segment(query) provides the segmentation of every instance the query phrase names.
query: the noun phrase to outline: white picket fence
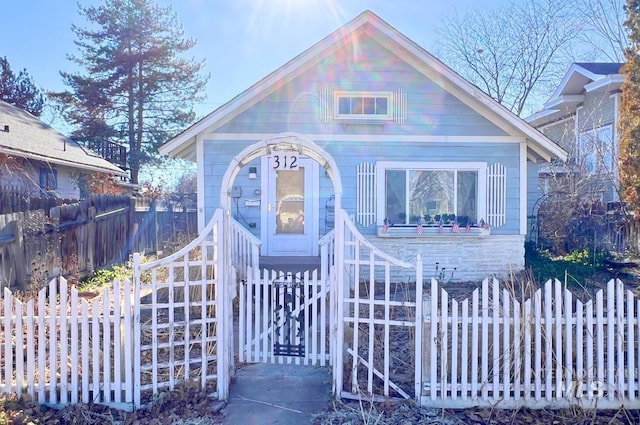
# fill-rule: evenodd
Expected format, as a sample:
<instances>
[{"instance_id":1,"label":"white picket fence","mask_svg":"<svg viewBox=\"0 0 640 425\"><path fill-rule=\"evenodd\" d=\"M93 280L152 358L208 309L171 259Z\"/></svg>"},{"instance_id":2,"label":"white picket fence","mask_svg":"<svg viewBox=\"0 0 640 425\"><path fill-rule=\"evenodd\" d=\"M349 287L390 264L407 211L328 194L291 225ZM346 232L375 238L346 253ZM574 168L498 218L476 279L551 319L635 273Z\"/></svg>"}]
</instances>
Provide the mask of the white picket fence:
<instances>
[{"instance_id":1,"label":"white picket fence","mask_svg":"<svg viewBox=\"0 0 640 425\"><path fill-rule=\"evenodd\" d=\"M34 400L52 405L64 405L68 403L103 403L122 408L131 408L134 400L133 355L133 340L130 336L133 323L132 288L130 281L115 281L113 287L103 292L102 297L89 300L82 297L75 288L68 288L66 279L60 278L51 281L48 286L39 291L37 298L23 303L5 288L0 306L1 329L0 338L0 393L28 394Z\"/></svg>"},{"instance_id":2,"label":"white picket fence","mask_svg":"<svg viewBox=\"0 0 640 425\"><path fill-rule=\"evenodd\" d=\"M506 288L496 280L486 280L464 300L453 299L433 278L430 284L422 282L422 260L419 256L414 264L404 263L385 254L365 239L342 210L336 226L336 277L338 306L336 360L333 365L338 397L386 399L395 398L414 399L424 406L459 408L483 405L504 408L523 406L530 408L580 406L592 408L640 408L640 299L619 280L609 280L605 290L599 290L590 298L576 296L559 281L547 281L542 287L522 295ZM393 277L399 269L415 270L415 281L404 282Z\"/></svg>"},{"instance_id":3,"label":"white picket fence","mask_svg":"<svg viewBox=\"0 0 640 425\"><path fill-rule=\"evenodd\" d=\"M557 281L550 281L527 296L516 296L495 280L487 280L466 299L453 299L435 280L422 284L422 258L410 265L381 252L360 234L344 211L337 211L336 231L323 239L321 275L304 275L303 298L291 314L305 312L304 322L313 334L308 355L290 363L332 364L336 397L415 400L422 405L449 408L476 406L515 407L578 406L604 408L640 408L640 299L620 281L611 281L591 298L578 297ZM0 297L0 392L26 394L41 403L60 405L71 403L100 403L127 409L138 408L161 391L192 380L227 400L233 365L233 299L236 295L233 262L224 256L222 232L223 214L219 209L200 237L172 256L145 265L135 256L133 282L117 281L95 299L85 299L63 279L54 280L33 299L23 303L5 288ZM272 282L280 276L264 276L262 281L251 279L241 288L242 326L255 328L241 336L239 356L249 361L286 361L270 357L264 343L275 338L269 322L277 324L277 318L263 306L276 296ZM244 265L254 263L256 240L237 234L236 240L247 247ZM415 272L415 281L398 281L408 267Z\"/></svg>"},{"instance_id":4,"label":"white picket fence","mask_svg":"<svg viewBox=\"0 0 640 425\"><path fill-rule=\"evenodd\" d=\"M436 282L432 281L430 302L424 306L424 333L422 405L460 407L478 405L506 407L520 406L533 407L579 405L585 407L612 408L640 408L640 375L637 368L640 355L640 300L618 280L609 281L605 290L597 290L594 299L580 300L558 280L548 281L527 298L519 300L496 281L485 280L481 289L476 289L469 299L459 301L449 298Z\"/></svg>"}]
</instances>

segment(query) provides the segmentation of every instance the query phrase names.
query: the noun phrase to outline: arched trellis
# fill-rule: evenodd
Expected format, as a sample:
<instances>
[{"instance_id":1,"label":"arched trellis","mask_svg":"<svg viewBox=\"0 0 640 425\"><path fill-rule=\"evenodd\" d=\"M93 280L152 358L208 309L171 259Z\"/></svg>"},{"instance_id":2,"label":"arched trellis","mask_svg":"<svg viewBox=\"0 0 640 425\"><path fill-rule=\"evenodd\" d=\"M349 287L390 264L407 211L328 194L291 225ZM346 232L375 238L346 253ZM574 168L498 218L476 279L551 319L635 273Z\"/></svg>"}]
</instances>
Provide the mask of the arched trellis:
<instances>
[{"instance_id":1,"label":"arched trellis","mask_svg":"<svg viewBox=\"0 0 640 425\"><path fill-rule=\"evenodd\" d=\"M335 207L338 211L341 207L342 184L340 173L332 156L308 137L297 133L284 133L261 141L249 146L244 149L232 159L223 177L220 196L220 206L229 216L231 207L231 193L233 182L241 169L250 162L257 158L269 155L273 152L295 152L315 160L320 166L324 168L332 182L335 196Z\"/></svg>"},{"instance_id":2,"label":"arched trellis","mask_svg":"<svg viewBox=\"0 0 640 425\"><path fill-rule=\"evenodd\" d=\"M222 179L220 197L220 208L223 212L223 235L222 240L223 264L223 279L227 284L222 288L226 306L230 310L232 297L230 293L235 285L235 278L231 261L232 257L231 236L232 229L231 214L233 182L242 168L255 159L270 155L274 152L295 152L302 156L305 156L315 161L323 168L333 184L333 190L335 197L335 212L340 214L343 188L340 172L332 156L308 137L295 133L283 133L276 136L262 140L245 148L232 159ZM233 337L228 335L224 338L228 343L223 344L225 352L221 355L229 362L230 368L233 363ZM340 271L342 265L342 244L336 243L333 248L334 267ZM340 235L344 229L342 220L336 220L335 229L336 235ZM255 268L254 272L256 276L260 271ZM341 282L335 282L337 286L341 288Z\"/></svg>"}]
</instances>

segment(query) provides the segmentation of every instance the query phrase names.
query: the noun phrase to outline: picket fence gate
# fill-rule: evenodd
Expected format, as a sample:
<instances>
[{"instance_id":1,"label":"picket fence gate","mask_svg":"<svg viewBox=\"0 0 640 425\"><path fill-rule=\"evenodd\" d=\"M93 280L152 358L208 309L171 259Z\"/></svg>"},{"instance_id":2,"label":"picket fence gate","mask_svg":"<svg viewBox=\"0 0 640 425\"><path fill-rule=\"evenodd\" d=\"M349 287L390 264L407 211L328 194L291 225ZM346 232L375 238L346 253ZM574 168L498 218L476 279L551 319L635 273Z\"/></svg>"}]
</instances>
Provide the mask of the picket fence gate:
<instances>
[{"instance_id":1,"label":"picket fence gate","mask_svg":"<svg viewBox=\"0 0 640 425\"><path fill-rule=\"evenodd\" d=\"M332 298L330 283L326 276L319 276L318 271L300 273L296 274L265 270L255 274L250 267L247 275L254 276L241 284L239 298L238 337L239 351L238 356L240 362L317 365L324 366L330 363L329 311Z\"/></svg>"}]
</instances>

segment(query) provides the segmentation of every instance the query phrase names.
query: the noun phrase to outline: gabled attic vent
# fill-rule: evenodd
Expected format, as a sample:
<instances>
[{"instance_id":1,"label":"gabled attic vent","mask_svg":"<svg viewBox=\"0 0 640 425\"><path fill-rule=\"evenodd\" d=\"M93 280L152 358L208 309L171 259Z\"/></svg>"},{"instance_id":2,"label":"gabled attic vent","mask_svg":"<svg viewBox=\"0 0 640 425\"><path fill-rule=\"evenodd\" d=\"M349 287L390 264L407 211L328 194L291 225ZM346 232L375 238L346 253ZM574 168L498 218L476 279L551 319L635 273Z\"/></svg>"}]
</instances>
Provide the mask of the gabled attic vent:
<instances>
[{"instance_id":1,"label":"gabled attic vent","mask_svg":"<svg viewBox=\"0 0 640 425\"><path fill-rule=\"evenodd\" d=\"M2 132L3 131L8 133L9 131L9 125L4 125Z\"/></svg>"}]
</instances>

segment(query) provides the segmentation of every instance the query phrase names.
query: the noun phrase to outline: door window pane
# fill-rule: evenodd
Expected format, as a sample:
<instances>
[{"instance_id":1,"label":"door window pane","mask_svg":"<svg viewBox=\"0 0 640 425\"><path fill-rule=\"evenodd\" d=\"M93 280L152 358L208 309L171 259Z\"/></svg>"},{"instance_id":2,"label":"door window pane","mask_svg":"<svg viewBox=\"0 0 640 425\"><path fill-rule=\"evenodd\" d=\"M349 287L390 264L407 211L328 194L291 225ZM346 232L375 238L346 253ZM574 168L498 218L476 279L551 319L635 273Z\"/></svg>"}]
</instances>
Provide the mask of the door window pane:
<instances>
[{"instance_id":1,"label":"door window pane","mask_svg":"<svg viewBox=\"0 0 640 425\"><path fill-rule=\"evenodd\" d=\"M276 173L276 234L305 234L305 218L304 213L305 209L304 190L305 185L304 174L304 167L300 167L295 170L277 170Z\"/></svg>"}]
</instances>

